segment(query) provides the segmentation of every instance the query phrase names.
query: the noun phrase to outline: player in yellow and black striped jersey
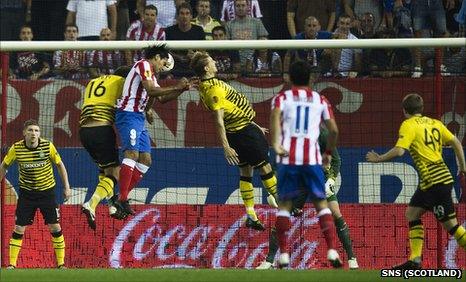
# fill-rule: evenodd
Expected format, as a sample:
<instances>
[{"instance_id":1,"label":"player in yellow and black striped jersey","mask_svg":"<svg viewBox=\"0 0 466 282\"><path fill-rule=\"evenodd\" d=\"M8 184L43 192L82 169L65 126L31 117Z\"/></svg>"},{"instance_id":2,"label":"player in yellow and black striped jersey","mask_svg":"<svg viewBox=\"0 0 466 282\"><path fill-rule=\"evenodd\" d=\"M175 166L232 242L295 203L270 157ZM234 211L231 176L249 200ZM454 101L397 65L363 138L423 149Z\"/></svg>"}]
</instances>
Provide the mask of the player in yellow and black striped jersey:
<instances>
[{"instance_id":1,"label":"player in yellow and black striped jersey","mask_svg":"<svg viewBox=\"0 0 466 282\"><path fill-rule=\"evenodd\" d=\"M115 200L113 190L117 182L118 176L119 161L118 150L116 142L116 136L113 126L115 118L115 107L117 99L121 96L125 80L130 68L126 67L120 67L115 71L114 75L105 75L94 79L89 82L83 94L83 103L80 118L80 128L79 132L81 143L91 156L99 169L99 182L92 196L89 201L84 203L82 207L82 211L86 216L89 225L92 229L96 230L95 210L100 201L105 198L109 199L111 204L110 209L110 216L121 219L122 213L116 207L112 205Z\"/></svg>"},{"instance_id":2,"label":"player in yellow and black striped jersey","mask_svg":"<svg viewBox=\"0 0 466 282\"><path fill-rule=\"evenodd\" d=\"M19 175L19 194L16 211L16 219L15 226L9 246L9 268L16 268L17 260L22 244L22 239L27 226L32 224L37 209L39 209L52 235L52 241L59 269L64 266L65 244L59 221L60 221L59 210L55 198L55 180L53 172L52 163L56 165L64 187L64 200L67 201L71 195L71 192L66 169L55 147L50 141L40 138L40 128L37 121L29 120L25 122L23 131L24 139L17 142L10 148L0 167L0 181L5 176L8 167L15 161L18 163Z\"/></svg>"},{"instance_id":3,"label":"player in yellow and black striped jersey","mask_svg":"<svg viewBox=\"0 0 466 282\"><path fill-rule=\"evenodd\" d=\"M393 268L398 269L416 269L421 267L422 248L424 239L424 230L421 219L422 215L427 211L432 211L442 225L457 241L459 246L466 250L466 229L458 224L451 195L452 191L453 178L442 157L442 146L447 145L452 146L458 161L460 174L466 173L466 164L463 149L461 143L446 127L442 122L422 115L423 109L423 98L417 94L409 94L403 100L403 108L406 119L400 127L398 140L395 146L385 154L380 155L371 150L366 157L369 162L382 162L403 155L406 149L410 152L420 177L420 182L418 188L411 199L406 214L409 224L410 257L407 262Z\"/></svg>"},{"instance_id":4,"label":"player in yellow and black striped jersey","mask_svg":"<svg viewBox=\"0 0 466 282\"><path fill-rule=\"evenodd\" d=\"M269 204L276 207L277 190L276 186L277 180L268 159L268 151L269 147L264 135L268 130L257 125L253 120L256 114L246 96L224 82L215 77L217 73L216 63L206 52L197 52L191 62L191 67L200 78L199 89L200 98L207 109L213 113L219 139L223 147L225 156L229 164L239 166L240 174L240 181L239 185L241 194L248 216L245 226L259 230L264 230L264 226L259 220L254 209L254 195L252 182L253 168L259 169L262 181L269 194L267 198Z\"/></svg>"}]
</instances>

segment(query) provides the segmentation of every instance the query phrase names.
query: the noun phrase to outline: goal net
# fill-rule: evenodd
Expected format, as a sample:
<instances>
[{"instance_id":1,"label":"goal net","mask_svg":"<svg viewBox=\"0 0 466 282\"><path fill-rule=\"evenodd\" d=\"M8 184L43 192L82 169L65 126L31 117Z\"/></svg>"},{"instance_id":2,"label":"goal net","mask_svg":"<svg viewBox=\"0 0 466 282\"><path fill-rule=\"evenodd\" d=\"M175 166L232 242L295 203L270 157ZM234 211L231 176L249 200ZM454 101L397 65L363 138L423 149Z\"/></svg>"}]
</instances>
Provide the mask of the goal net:
<instances>
[{"instance_id":1,"label":"goal net","mask_svg":"<svg viewBox=\"0 0 466 282\"><path fill-rule=\"evenodd\" d=\"M73 268L113 267L118 268L144 267L253 268L266 258L270 231L275 219L275 209L267 205L267 194L256 171L253 181L256 209L267 230L262 232L250 230L243 225L246 215L240 194L238 169L227 164L218 140L212 116L203 106L196 89L191 89L169 103L153 105L156 115L155 124L146 124L152 143L152 167L129 196L136 214L123 221L111 219L104 201L98 207L96 213L97 231L90 230L79 207L90 198L99 180L97 167L80 143L78 135L83 92L90 78L111 72L120 65L126 64L128 54L135 55L145 43L139 42L137 48L129 42L111 42L105 47L97 42L77 42L72 46L62 42L52 42L42 46L36 45L18 45L2 55L2 63L9 71L2 81L2 154L22 136L22 125L27 119L36 119L41 127L41 135L55 144L67 168L72 189L71 200L63 202L61 181L57 174L56 198L60 206L61 223L66 242L66 265ZM167 45L179 52L191 48L205 49L216 56L219 67L224 67L220 74L233 87L247 96L257 114L255 122L268 128L271 98L289 85L284 81L285 64L301 58L318 65L319 78L311 88L326 96L333 106L340 131L338 146L342 161L336 189L341 211L349 227L355 253L362 268L386 268L405 260L408 254L407 223L404 217L405 209L420 180L408 154L389 163L374 164L366 162L365 155L370 150L385 152L395 144L402 119L401 99L408 93L418 93L425 100L425 114L440 119L465 145L466 121L466 96L465 49L448 41L438 43L417 49L423 56L423 74L418 78L413 78L413 53L419 41L398 41L400 48L386 45L387 41L367 41L359 46L345 46L338 40L321 44L319 39L314 45L299 46L297 41L246 42L249 46L224 42L216 50L213 41L204 44L172 42ZM293 218L289 240L291 248L292 269L327 268L326 248L312 204L308 203L302 217ZM424 218L426 233L423 267L466 267L466 255L444 231L439 232L432 214ZM17 267L51 267L55 265L50 235L38 211L34 223L27 229ZM2 189L1 215L2 266L8 265L8 244L15 220L16 199L19 192L17 167L13 166L8 171L6 184ZM225 51L226 48L247 48L265 50L265 57L255 56L250 70L243 64L234 67L230 56L235 50ZM24 61L32 57L40 61L36 74L48 65L48 72L36 78L24 73ZM191 69L177 67L174 73L160 77L159 82L162 86L173 85L181 75L190 75ZM453 151L445 147L445 160L454 175L457 168ZM456 206L459 222L465 224L466 208L464 204ZM456 184L452 195L456 204L459 194L459 188ZM339 70L340 65L349 66Z\"/></svg>"}]
</instances>

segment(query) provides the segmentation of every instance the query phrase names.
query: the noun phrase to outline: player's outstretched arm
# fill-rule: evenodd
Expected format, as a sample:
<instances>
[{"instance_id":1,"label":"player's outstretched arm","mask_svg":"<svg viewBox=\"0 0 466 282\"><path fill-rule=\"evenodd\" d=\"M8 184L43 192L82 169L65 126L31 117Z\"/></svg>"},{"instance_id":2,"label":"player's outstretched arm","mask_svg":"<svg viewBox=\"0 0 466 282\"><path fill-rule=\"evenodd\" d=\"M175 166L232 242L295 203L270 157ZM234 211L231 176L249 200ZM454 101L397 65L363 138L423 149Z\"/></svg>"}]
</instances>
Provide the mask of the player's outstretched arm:
<instances>
[{"instance_id":1,"label":"player's outstretched arm","mask_svg":"<svg viewBox=\"0 0 466 282\"><path fill-rule=\"evenodd\" d=\"M149 80L145 81L142 82L144 87L146 90L149 96L153 97L157 97L159 101L163 103L177 97L183 92L188 89L189 89L189 82L186 78L182 78L178 83L172 86L162 87L158 87L154 85L153 81ZM169 97L164 97L164 96L168 96Z\"/></svg>"},{"instance_id":2,"label":"player's outstretched arm","mask_svg":"<svg viewBox=\"0 0 466 282\"><path fill-rule=\"evenodd\" d=\"M64 200L65 202L68 201L71 196L71 191L68 179L68 174L65 166L63 162L60 161L57 165L58 172L61 178L63 184L64 190L63 192L64 196Z\"/></svg>"},{"instance_id":3,"label":"player's outstretched arm","mask_svg":"<svg viewBox=\"0 0 466 282\"><path fill-rule=\"evenodd\" d=\"M400 147L394 146L396 147L394 147L384 154L380 155L374 151L373 150L367 153L366 155L366 159L367 161L376 163L380 162L384 162L393 159L393 158L402 156L405 152L405 149Z\"/></svg>"}]
</instances>

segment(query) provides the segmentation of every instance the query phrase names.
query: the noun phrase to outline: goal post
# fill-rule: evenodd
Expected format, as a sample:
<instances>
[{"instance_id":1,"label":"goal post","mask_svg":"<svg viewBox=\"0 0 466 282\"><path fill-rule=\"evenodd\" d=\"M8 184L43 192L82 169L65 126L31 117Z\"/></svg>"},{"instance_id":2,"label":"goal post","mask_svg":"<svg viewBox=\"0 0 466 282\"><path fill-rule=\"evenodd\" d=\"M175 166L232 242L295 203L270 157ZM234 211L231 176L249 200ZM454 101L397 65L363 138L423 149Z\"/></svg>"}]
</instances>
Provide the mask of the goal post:
<instances>
[{"instance_id":1,"label":"goal post","mask_svg":"<svg viewBox=\"0 0 466 282\"><path fill-rule=\"evenodd\" d=\"M395 144L402 119L401 100L407 93L418 93L424 98L426 115L440 118L465 146L466 137L466 72L457 65L466 55L451 51L465 48L466 38L426 39L297 40L191 41L59 41L1 42L0 49L3 58L20 53L37 52L50 60L51 75L35 80L10 75L8 60L2 59L1 104L2 121L1 144L2 152L22 137L22 122L31 118L39 120L43 137L54 142L68 170L73 193L69 202L62 202L60 178L57 178L56 194L61 208L63 232L67 243L66 264L74 268L113 267L117 268L186 267L211 268L240 267L253 268L265 258L269 233L249 231L244 225L244 209L238 187L238 169L228 165L219 144L211 115L205 109L196 90L192 88L172 102L154 105L156 120L153 125L146 124L152 143L153 164L141 182L130 194L136 215L123 222L111 219L104 203L97 208L97 232L90 231L79 206L91 197L97 183L97 169L78 139L81 96L90 78L90 64L81 66L84 76L58 76L51 59L55 51L81 51L86 57L90 50L133 51L162 42L169 50L221 50L268 49L277 50L283 61L286 50L338 49L363 50L387 49L387 55L400 48L409 57L413 48L421 49L426 59L424 77L411 79L412 68L400 70L374 70L371 66L380 66L384 62L363 61L357 77L342 76L339 72L325 71L312 87L316 91L326 96L333 105L340 132L338 146L342 159L342 168L336 184L342 213L348 223L359 263L365 268L386 268L405 260L408 252L407 237L408 231L404 211L418 183L418 175L408 154L390 163L374 164L365 161L365 154L372 149L382 153ZM292 255L295 259L291 267L299 269L325 268L325 247L312 205L308 204L302 218L293 219ZM268 127L271 98L287 87L281 70L277 74L241 72L227 83L247 96L256 112L256 123ZM465 267L466 256L438 226L433 216L425 216L426 236L423 267ZM47 267L54 263L46 228L41 217L36 216L34 225L28 228L18 263L18 267ZM1 266L7 265L8 241L13 227L16 195L10 191L18 191L18 171L13 166L6 177L14 187L1 190ZM267 193L256 175L253 181L258 214L268 228L273 226L275 210L267 205ZM445 160L454 174L456 166L453 150L445 148ZM466 204L457 204L457 214L461 224L466 225ZM163 86L175 84L178 78L162 77L158 82ZM455 184L453 196L456 205L460 187ZM440 66L450 64L454 67L447 73ZM446 50L443 57L436 50Z\"/></svg>"}]
</instances>

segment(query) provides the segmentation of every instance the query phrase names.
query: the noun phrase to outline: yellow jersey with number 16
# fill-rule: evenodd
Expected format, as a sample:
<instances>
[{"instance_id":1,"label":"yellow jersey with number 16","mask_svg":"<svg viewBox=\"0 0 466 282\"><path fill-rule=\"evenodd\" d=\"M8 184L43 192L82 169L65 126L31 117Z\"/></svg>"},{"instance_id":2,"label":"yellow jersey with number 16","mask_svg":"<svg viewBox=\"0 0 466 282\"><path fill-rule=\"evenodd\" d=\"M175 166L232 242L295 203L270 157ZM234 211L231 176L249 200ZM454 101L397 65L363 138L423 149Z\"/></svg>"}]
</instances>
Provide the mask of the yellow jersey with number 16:
<instances>
[{"instance_id":1,"label":"yellow jersey with number 16","mask_svg":"<svg viewBox=\"0 0 466 282\"><path fill-rule=\"evenodd\" d=\"M91 119L99 121L107 121L113 123L115 118L115 106L117 100L121 95L125 80L123 77L112 75L105 75L91 80L86 87L83 97L83 103L80 118L80 124L82 125L87 119Z\"/></svg>"}]
</instances>

